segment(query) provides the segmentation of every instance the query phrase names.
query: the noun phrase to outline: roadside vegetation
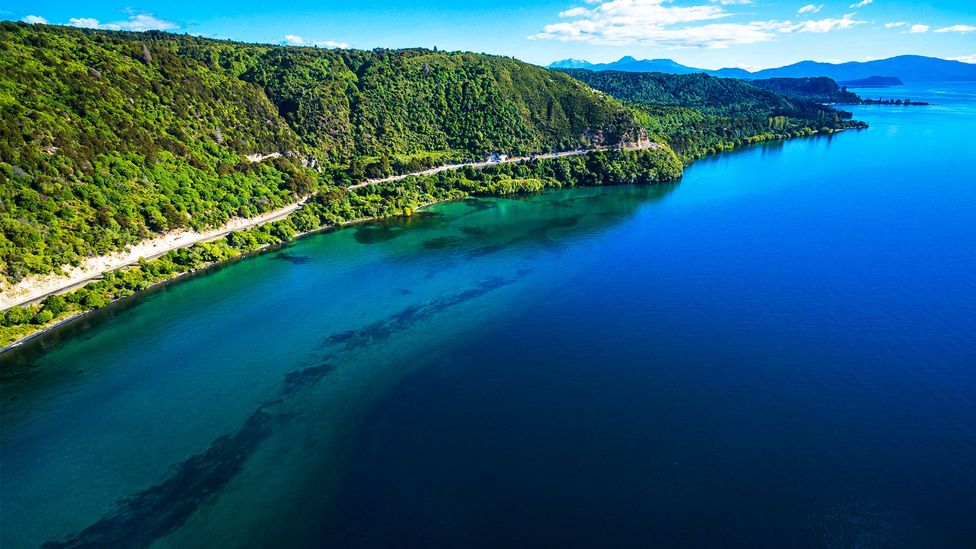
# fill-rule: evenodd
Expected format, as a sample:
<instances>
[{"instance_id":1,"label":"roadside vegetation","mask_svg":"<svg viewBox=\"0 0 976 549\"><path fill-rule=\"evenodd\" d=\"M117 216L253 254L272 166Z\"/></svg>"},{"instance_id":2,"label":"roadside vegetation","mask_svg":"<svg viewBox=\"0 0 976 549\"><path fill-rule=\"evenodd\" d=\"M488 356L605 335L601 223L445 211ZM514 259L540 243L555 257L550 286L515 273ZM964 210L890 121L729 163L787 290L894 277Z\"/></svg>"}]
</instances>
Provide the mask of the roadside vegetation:
<instances>
[{"instance_id":1,"label":"roadside vegetation","mask_svg":"<svg viewBox=\"0 0 976 549\"><path fill-rule=\"evenodd\" d=\"M6 346L60 320L104 306L116 299L127 297L156 283L269 246L287 242L299 234L325 228L335 228L352 222L409 214L428 204L474 196L500 196L541 191L553 188L631 184L650 184L675 180L682 174L682 163L668 147L631 151L597 151L583 155L495 165L480 169L468 168L444 171L431 176L411 176L396 182L372 185L351 190L338 186L325 187L300 209L284 219L230 234L223 238L172 251L154 260L142 261L139 265L106 273L102 278L63 295L48 296L41 304L11 307L4 312L0 329L0 346Z\"/></svg>"}]
</instances>

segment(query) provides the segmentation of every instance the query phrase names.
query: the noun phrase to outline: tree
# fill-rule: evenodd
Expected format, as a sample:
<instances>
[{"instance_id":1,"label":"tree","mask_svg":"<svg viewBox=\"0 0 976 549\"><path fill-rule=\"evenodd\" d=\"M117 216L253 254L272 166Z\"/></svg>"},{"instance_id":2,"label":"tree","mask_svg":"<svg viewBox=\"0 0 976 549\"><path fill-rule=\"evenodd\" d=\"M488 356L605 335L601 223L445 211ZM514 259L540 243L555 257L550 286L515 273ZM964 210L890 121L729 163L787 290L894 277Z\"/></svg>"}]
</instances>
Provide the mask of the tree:
<instances>
[{"instance_id":1,"label":"tree","mask_svg":"<svg viewBox=\"0 0 976 549\"><path fill-rule=\"evenodd\" d=\"M20 306L14 306L7 310L4 315L4 324L7 326L13 326L25 324L31 321L33 315L30 309Z\"/></svg>"},{"instance_id":2,"label":"tree","mask_svg":"<svg viewBox=\"0 0 976 549\"><path fill-rule=\"evenodd\" d=\"M33 324L40 325L44 325L54 319L54 315L51 311L46 309L42 309L37 313L34 316L32 320Z\"/></svg>"},{"instance_id":3,"label":"tree","mask_svg":"<svg viewBox=\"0 0 976 549\"><path fill-rule=\"evenodd\" d=\"M50 295L44 299L43 304L44 309L50 311L54 317L57 317L67 309L67 303L63 296L57 295Z\"/></svg>"}]
</instances>

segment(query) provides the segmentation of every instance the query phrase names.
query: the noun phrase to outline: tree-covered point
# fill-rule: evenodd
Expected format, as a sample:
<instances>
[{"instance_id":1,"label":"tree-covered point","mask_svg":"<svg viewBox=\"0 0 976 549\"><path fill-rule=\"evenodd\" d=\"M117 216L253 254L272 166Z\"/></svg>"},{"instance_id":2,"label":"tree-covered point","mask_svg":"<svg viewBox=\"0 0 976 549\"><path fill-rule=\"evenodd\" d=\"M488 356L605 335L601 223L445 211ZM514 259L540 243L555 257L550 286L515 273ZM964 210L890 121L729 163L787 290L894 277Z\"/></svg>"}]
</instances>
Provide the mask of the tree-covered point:
<instances>
[{"instance_id":1,"label":"tree-covered point","mask_svg":"<svg viewBox=\"0 0 976 549\"><path fill-rule=\"evenodd\" d=\"M744 81L699 74L676 75L659 73L641 73L610 71L594 71L573 69L564 71L590 86L630 104L637 114L639 121L655 139L668 143L687 162L708 154L731 149L741 145L773 139L829 132L851 127L864 127L863 123L850 120L852 114L805 99L783 96L771 90L754 86Z\"/></svg>"},{"instance_id":2,"label":"tree-covered point","mask_svg":"<svg viewBox=\"0 0 976 549\"><path fill-rule=\"evenodd\" d=\"M633 114L621 104L567 76L507 58L417 49L354 51L244 44L156 32L130 33L4 22L0 24L0 272L8 282L33 273L46 273L175 228L215 226L235 216L252 216L294 201L325 185L413 171L452 160L477 158L493 150L514 154L611 143L637 135ZM255 163L247 156L276 154L282 157Z\"/></svg>"},{"instance_id":3,"label":"tree-covered point","mask_svg":"<svg viewBox=\"0 0 976 549\"><path fill-rule=\"evenodd\" d=\"M859 96L845 87L839 86L837 82L830 78L824 77L806 77L804 78L777 78L759 79L748 81L751 85L770 90L785 96L799 98L822 103L858 104L861 100Z\"/></svg>"}]
</instances>

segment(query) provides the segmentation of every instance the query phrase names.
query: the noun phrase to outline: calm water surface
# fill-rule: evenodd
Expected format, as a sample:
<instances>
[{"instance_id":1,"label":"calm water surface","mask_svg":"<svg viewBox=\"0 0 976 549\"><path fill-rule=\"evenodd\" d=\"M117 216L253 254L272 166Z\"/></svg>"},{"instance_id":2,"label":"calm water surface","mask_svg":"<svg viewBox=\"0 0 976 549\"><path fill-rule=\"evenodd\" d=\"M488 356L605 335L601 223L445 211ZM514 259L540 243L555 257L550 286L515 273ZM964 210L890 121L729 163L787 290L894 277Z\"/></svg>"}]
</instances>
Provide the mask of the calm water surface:
<instances>
[{"instance_id":1,"label":"calm water surface","mask_svg":"<svg viewBox=\"0 0 976 549\"><path fill-rule=\"evenodd\" d=\"M101 311L75 326L0 356L0 543L3 547L428 546L662 546L976 547L976 188L976 87L957 85L884 90L884 94L937 102L933 107L857 107L871 129L751 148L695 163L677 186L563 190L523 198L472 200L438 206L419 216L310 237L280 251L248 259Z\"/></svg>"}]
</instances>

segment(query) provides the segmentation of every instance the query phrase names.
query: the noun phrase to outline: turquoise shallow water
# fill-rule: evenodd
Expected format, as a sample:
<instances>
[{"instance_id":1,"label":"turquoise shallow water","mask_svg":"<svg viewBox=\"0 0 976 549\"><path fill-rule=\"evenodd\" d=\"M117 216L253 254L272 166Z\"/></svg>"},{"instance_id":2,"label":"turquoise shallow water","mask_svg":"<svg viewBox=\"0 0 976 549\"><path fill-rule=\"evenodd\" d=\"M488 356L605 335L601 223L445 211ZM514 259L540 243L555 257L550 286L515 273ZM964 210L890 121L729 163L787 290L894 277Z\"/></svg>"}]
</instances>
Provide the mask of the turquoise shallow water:
<instances>
[{"instance_id":1,"label":"turquoise shallow water","mask_svg":"<svg viewBox=\"0 0 976 549\"><path fill-rule=\"evenodd\" d=\"M972 546L976 532L976 251L976 150L969 135L976 119L976 88L960 85L885 90L938 104L927 108L861 107L856 114L872 124L869 130L760 146L700 161L674 186L563 190L522 198L474 200L437 206L420 216L308 237L281 251L254 257L130 300L1 358L4 378L0 391L0 546L58 546L375 546L622 545L857 546Z\"/></svg>"}]
</instances>

